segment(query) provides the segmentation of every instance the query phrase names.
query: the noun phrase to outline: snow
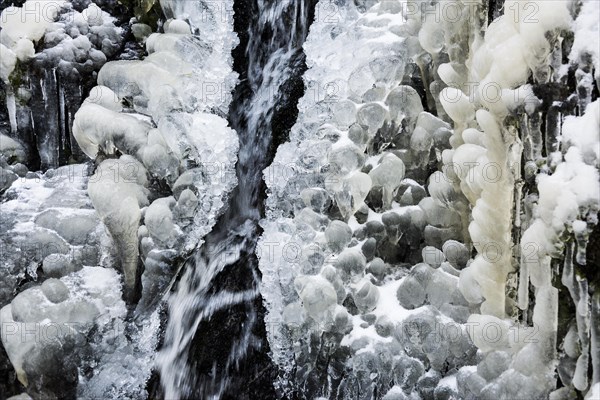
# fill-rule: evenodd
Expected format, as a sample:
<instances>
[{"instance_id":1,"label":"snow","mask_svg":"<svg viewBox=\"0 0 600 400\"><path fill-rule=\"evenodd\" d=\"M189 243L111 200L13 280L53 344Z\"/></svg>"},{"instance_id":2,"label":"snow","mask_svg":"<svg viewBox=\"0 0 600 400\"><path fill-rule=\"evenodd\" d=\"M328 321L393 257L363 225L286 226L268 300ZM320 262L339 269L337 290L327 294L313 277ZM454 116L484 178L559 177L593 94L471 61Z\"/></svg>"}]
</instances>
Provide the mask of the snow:
<instances>
[{"instance_id":1,"label":"snow","mask_svg":"<svg viewBox=\"0 0 600 400\"><path fill-rule=\"evenodd\" d=\"M559 238L563 231L569 227L579 233L590 230L585 222L587 214L596 212L600 207L600 176L598 170L598 153L600 145L600 135L598 125L598 110L600 102L596 101L588 106L585 114L580 117L567 117L563 124L563 138L565 149L564 160L561 156L554 171L551 175L539 175L538 180L539 200L535 210L537 218L523 235L522 243L526 246L529 242L543 244L537 250L537 256L541 259L553 253L560 242ZM578 262L586 262L578 258Z\"/></svg>"},{"instance_id":2,"label":"snow","mask_svg":"<svg viewBox=\"0 0 600 400\"><path fill-rule=\"evenodd\" d=\"M81 13L75 10L70 2L45 0L37 1L28 0L20 7L8 7L2 11L0 23L0 77L7 85L5 96L12 133L30 142L29 133L32 128L38 136L43 134L48 140L40 140L38 151L42 162L42 167L58 166L58 141L49 134L53 129L62 130L66 129L57 121L61 117L70 119L80 100L75 91L65 90L60 81L78 85L82 77L93 77L104 63L121 49L123 30L114 25L115 19L92 3ZM40 87L43 93L43 101L55 101L46 98L46 89L57 91L60 115L49 120L56 125L49 128L47 132L40 133L32 124L34 118L38 124L37 116L30 108L36 104L37 98L30 102L31 94L39 91ZM94 17L88 20L83 15L89 14ZM25 120L23 112L31 115ZM47 104L43 104L44 110L49 111ZM65 103L65 96L72 101ZM17 67L17 76L12 75Z\"/></svg>"},{"instance_id":3,"label":"snow","mask_svg":"<svg viewBox=\"0 0 600 400\"><path fill-rule=\"evenodd\" d=\"M456 375L449 375L443 378L442 378L438 384L438 386L443 386L448 387L455 390L455 391L458 390L457 384Z\"/></svg>"},{"instance_id":4,"label":"snow","mask_svg":"<svg viewBox=\"0 0 600 400\"><path fill-rule=\"evenodd\" d=\"M588 392L585 397L585 400L595 400L600 399L600 383L595 383Z\"/></svg>"},{"instance_id":5,"label":"snow","mask_svg":"<svg viewBox=\"0 0 600 400\"><path fill-rule=\"evenodd\" d=\"M379 287L380 296L376 308L371 312L379 317L385 316L395 323L401 323L408 316L415 313L417 309L411 310L407 310L400 306L399 306L397 298L397 292L404 278L386 283Z\"/></svg>"},{"instance_id":6,"label":"snow","mask_svg":"<svg viewBox=\"0 0 600 400\"><path fill-rule=\"evenodd\" d=\"M23 38L36 42L40 40L48 28L52 25L60 10L67 2L66 1L34 0L27 0L21 8L12 6L5 8L0 16L0 26L3 32L0 40L6 45L13 45Z\"/></svg>"},{"instance_id":7,"label":"snow","mask_svg":"<svg viewBox=\"0 0 600 400\"><path fill-rule=\"evenodd\" d=\"M17 57L14 51L4 45L5 44L0 43L0 77L5 83L9 83L9 78L16 65Z\"/></svg>"},{"instance_id":8,"label":"snow","mask_svg":"<svg viewBox=\"0 0 600 400\"><path fill-rule=\"evenodd\" d=\"M600 20L597 18L600 13L600 3L592 0L585 0L583 4L578 16L574 23L573 29L575 33L575 36L569 59L576 63L584 62L584 58L590 54L595 69L595 78L598 82L600 78L600 39L597 34L600 30Z\"/></svg>"},{"instance_id":9,"label":"snow","mask_svg":"<svg viewBox=\"0 0 600 400\"><path fill-rule=\"evenodd\" d=\"M562 131L562 136L564 144L567 148L571 146L577 147L581 153L583 159L587 164L600 166L600 101L595 101L587 106L582 116L578 117L572 116L567 116L563 122Z\"/></svg>"}]
</instances>

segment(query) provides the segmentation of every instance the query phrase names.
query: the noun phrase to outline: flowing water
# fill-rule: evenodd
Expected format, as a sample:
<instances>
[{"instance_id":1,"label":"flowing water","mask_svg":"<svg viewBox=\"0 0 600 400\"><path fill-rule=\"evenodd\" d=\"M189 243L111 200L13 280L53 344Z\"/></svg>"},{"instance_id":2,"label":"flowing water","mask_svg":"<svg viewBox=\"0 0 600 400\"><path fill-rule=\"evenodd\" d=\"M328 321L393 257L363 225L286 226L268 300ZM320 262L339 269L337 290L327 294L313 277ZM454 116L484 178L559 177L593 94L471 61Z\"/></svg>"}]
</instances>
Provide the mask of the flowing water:
<instances>
[{"instance_id":1,"label":"flowing water","mask_svg":"<svg viewBox=\"0 0 600 400\"><path fill-rule=\"evenodd\" d=\"M274 116L278 113L294 113L300 93L294 93L294 87L302 86L301 75L305 69L302 45L308 33L314 2L307 0L258 0L237 5L235 20L246 18L245 32L238 31L241 41L236 60L240 80L230 111L230 124L239 134L240 148L237 170L238 187L232 194L229 207L187 265L176 290L169 298L169 315L163 346L158 359L160 376L165 398L220 398L235 392L238 399L247 397L251 386L247 382L260 380L260 375L269 371L261 298L259 291L260 278L255 255L256 240L259 234L258 222L261 217L264 194L262 171L271 161L274 136L286 135L273 127Z\"/></svg>"}]
</instances>

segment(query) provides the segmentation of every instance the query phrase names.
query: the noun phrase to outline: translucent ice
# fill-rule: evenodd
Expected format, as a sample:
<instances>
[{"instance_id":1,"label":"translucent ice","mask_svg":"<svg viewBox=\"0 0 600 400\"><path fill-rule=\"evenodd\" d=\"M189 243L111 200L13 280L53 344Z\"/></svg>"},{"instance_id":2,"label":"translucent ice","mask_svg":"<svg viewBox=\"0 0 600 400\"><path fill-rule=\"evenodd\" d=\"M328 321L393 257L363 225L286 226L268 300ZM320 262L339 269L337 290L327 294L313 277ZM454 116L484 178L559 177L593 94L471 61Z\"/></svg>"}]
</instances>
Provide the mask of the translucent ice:
<instances>
[{"instance_id":1,"label":"translucent ice","mask_svg":"<svg viewBox=\"0 0 600 400\"><path fill-rule=\"evenodd\" d=\"M357 114L358 120L362 125L367 126L370 134L374 134L378 129L382 127L387 115L387 111L381 104L377 103L370 103L364 105L360 107Z\"/></svg>"},{"instance_id":2,"label":"translucent ice","mask_svg":"<svg viewBox=\"0 0 600 400\"><path fill-rule=\"evenodd\" d=\"M426 297L426 293L424 288L421 284L416 278L410 276L403 279L402 283L398 286L397 297L400 304L403 307L407 309L411 309L419 307L425 302Z\"/></svg>"},{"instance_id":3,"label":"translucent ice","mask_svg":"<svg viewBox=\"0 0 600 400\"><path fill-rule=\"evenodd\" d=\"M48 300L49 300L53 303L60 303L68 299L69 295L69 291L67 287L63 282L59 280L54 278L50 278L44 282L41 286L41 290Z\"/></svg>"},{"instance_id":4,"label":"translucent ice","mask_svg":"<svg viewBox=\"0 0 600 400\"><path fill-rule=\"evenodd\" d=\"M337 146L332 149L328 156L329 160L340 173L345 175L361 167L364 162L364 154L357 147L351 144Z\"/></svg>"},{"instance_id":5,"label":"translucent ice","mask_svg":"<svg viewBox=\"0 0 600 400\"><path fill-rule=\"evenodd\" d=\"M176 204L174 197L165 197L167 198L156 199L146 210L144 216L144 222L151 236L157 240L172 246L177 234L176 227L173 221L173 215L171 209Z\"/></svg>"},{"instance_id":6,"label":"translucent ice","mask_svg":"<svg viewBox=\"0 0 600 400\"><path fill-rule=\"evenodd\" d=\"M337 296L332 284L322 277L318 276L300 276L295 280L294 284L301 299L304 307L308 315L315 320L319 324L323 324L332 320L334 308L337 303Z\"/></svg>"},{"instance_id":7,"label":"translucent ice","mask_svg":"<svg viewBox=\"0 0 600 400\"><path fill-rule=\"evenodd\" d=\"M358 290L355 292L354 299L356 306L363 312L368 312L373 310L376 306L380 296L379 289L368 280L362 282L359 286Z\"/></svg>"},{"instance_id":8,"label":"translucent ice","mask_svg":"<svg viewBox=\"0 0 600 400\"><path fill-rule=\"evenodd\" d=\"M365 269L366 265L366 260L363 254L358 249L354 248L350 248L345 250L337 257L335 265L339 269L344 272L344 275L347 276L359 275L363 273Z\"/></svg>"},{"instance_id":9,"label":"translucent ice","mask_svg":"<svg viewBox=\"0 0 600 400\"><path fill-rule=\"evenodd\" d=\"M368 173L371 178L374 186L378 186L383 188L383 200L384 208L390 208L394 190L401 184L405 171L405 166L401 159L393 154L387 154L382 157L381 162L373 169Z\"/></svg>"},{"instance_id":10,"label":"translucent ice","mask_svg":"<svg viewBox=\"0 0 600 400\"><path fill-rule=\"evenodd\" d=\"M498 318L488 315L472 314L469 318L469 323L470 327L469 334L475 345L480 349L485 352L498 349L501 350L508 348L508 342L509 326L507 322Z\"/></svg>"},{"instance_id":11,"label":"translucent ice","mask_svg":"<svg viewBox=\"0 0 600 400\"><path fill-rule=\"evenodd\" d=\"M353 124L356 120L356 105L351 100L346 100L335 103L333 107L333 111L337 122L340 128L346 128Z\"/></svg>"},{"instance_id":12,"label":"translucent ice","mask_svg":"<svg viewBox=\"0 0 600 400\"><path fill-rule=\"evenodd\" d=\"M338 252L342 249L349 243L352 236L352 231L349 226L345 223L341 221L333 220L329 225L325 231L325 237L327 241L328 246L334 251Z\"/></svg>"},{"instance_id":13,"label":"translucent ice","mask_svg":"<svg viewBox=\"0 0 600 400\"><path fill-rule=\"evenodd\" d=\"M434 268L438 268L446 259L444 253L438 249L430 246L423 247L422 254L423 261L429 265Z\"/></svg>"},{"instance_id":14,"label":"translucent ice","mask_svg":"<svg viewBox=\"0 0 600 400\"><path fill-rule=\"evenodd\" d=\"M405 85L401 85L393 89L388 95L386 99L386 104L389 108L390 118L399 121L403 119L406 119L409 126L412 127L416 122L418 116L423 110L420 96L414 88Z\"/></svg>"}]
</instances>

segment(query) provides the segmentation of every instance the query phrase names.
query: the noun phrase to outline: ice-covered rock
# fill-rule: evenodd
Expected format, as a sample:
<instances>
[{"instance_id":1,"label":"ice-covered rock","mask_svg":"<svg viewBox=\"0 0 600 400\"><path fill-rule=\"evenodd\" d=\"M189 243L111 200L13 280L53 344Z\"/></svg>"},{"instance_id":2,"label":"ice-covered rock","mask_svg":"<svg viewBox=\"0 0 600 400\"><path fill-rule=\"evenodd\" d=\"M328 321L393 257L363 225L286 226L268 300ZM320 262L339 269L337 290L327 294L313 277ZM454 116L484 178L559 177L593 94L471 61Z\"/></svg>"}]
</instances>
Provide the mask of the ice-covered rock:
<instances>
[{"instance_id":1,"label":"ice-covered rock","mask_svg":"<svg viewBox=\"0 0 600 400\"><path fill-rule=\"evenodd\" d=\"M26 155L22 145L15 140L3 134L0 134L0 154L7 162L11 164L15 162L21 162L25 161Z\"/></svg>"},{"instance_id":2,"label":"ice-covered rock","mask_svg":"<svg viewBox=\"0 0 600 400\"><path fill-rule=\"evenodd\" d=\"M0 320L7 329L3 331L2 342L20 381L32 394L49 396L76 395L79 370L84 368L83 357L89 345L84 338L93 328L99 336L95 339L101 341L103 335L109 335L126 314L125 303L121 300L119 276L114 270L98 267L85 267L80 271L59 279L52 278L45 281L41 285L27 289L15 297L11 303L0 310Z\"/></svg>"},{"instance_id":3,"label":"ice-covered rock","mask_svg":"<svg viewBox=\"0 0 600 400\"><path fill-rule=\"evenodd\" d=\"M594 292L594 227L597 223L599 168L598 100L597 3L506 1L502 11L458 0L428 3L364 0L345 2L320 0L317 7L334 9L336 19L316 18L304 47L308 69L297 122L265 174L268 196L259 253L268 323L277 325L269 335L273 360L281 369L276 386L281 396L327 397L406 399L593 397L598 393L597 346L598 295ZM47 324L72 318L86 327L51 344L17 347L12 338L3 343L22 380L27 378L31 393L51 396L62 375L68 396L143 398L158 326L156 313L148 312L162 297L178 265L212 228L235 184L237 139L225 120L235 79L230 52L236 42L231 19L211 14L210 2L163 1L162 33L152 33L150 27L132 20L131 33L148 51L145 59L105 62L119 50L122 33L111 16L92 3L67 22L68 3L60 3L47 22L14 17L36 2L28 1L21 7L6 7L2 16L0 76L6 89L7 124L12 133L0 136L1 241L7 256L0 270L0 306L19 293L0 313L12 328L30 322ZM61 81L95 73L103 65L96 86L76 116L72 134L97 166L88 188L94 211L85 192L85 179L60 179L55 170L39 175L23 167L33 146L15 133L33 120L39 129L44 119L23 106L32 98L57 98L63 112L55 140L38 140L42 168L56 163L71 132L65 126L74 113ZM105 335L105 328L123 316L112 314L99 291L105 290L122 311L118 274L97 264L122 270L126 296L133 299L141 266L142 299L135 312L140 326L128 325L128 337ZM40 79L17 82L22 67L31 63L46 67ZM71 354L85 354L84 334L101 330L92 339L93 369ZM457 8L457 20L435 19L427 6ZM518 331L533 323L539 341L528 344ZM90 281L100 281L108 273L112 287L93 286ZM529 6L535 8L535 24L522 18ZM563 387L556 390L556 370Z\"/></svg>"},{"instance_id":4,"label":"ice-covered rock","mask_svg":"<svg viewBox=\"0 0 600 400\"><path fill-rule=\"evenodd\" d=\"M148 142L148 131L153 127L147 121L106 108L101 105L89 103L83 105L78 111L75 118L73 129L73 135L84 152L88 157L95 159L99 152L111 156L118 152L135 155ZM105 89L101 96L112 97Z\"/></svg>"},{"instance_id":5,"label":"ice-covered rock","mask_svg":"<svg viewBox=\"0 0 600 400\"><path fill-rule=\"evenodd\" d=\"M28 2L21 7L7 7L1 16L1 72L11 134L0 136L0 170L2 177L2 223L0 234L2 252L18 250L2 264L0 291L0 307L6 304L19 283L45 280L40 287L48 302L62 304L84 295L86 289L69 287L69 298L60 282L85 274L89 267L101 264L123 272L122 285L114 270L108 269L115 281L107 292L133 300L138 295L140 268L144 264L144 299L135 324L127 323L128 334L103 337L99 331L90 339L92 348L81 352L83 334L67 338L61 344L34 349L22 368L33 383L31 393L95 398L147 396L144 384L149 377L159 324L157 307L180 261L197 246L214 225L236 181L234 170L238 146L236 133L228 127L226 116L237 76L232 69L231 49L238 43L231 16L225 18L207 2L163 2L162 7L168 21L161 25L164 33L152 33L150 26L131 20L133 36L146 47L149 56L129 63L132 41L122 48L124 30L116 26L121 23L103 10L107 4ZM82 158L80 149L97 164L91 177L66 175L62 178L52 169L45 174L28 173L19 162L30 161L39 149L41 168ZM31 120L49 132L21 144L10 138L33 134ZM64 369L49 371L50 365L75 348ZM95 364L77 372L78 355ZM55 391L59 373L66 375L64 392ZM38 113L28 101L32 97L44 104L44 112ZM76 112L102 66L97 83L80 109ZM37 77L10 75L41 69ZM81 317L91 315L92 307L83 303ZM187 173L191 179L177 187L178 178ZM54 311L42 307L38 311L52 319ZM123 50L122 61L106 63ZM56 114L46 122L43 117L56 107ZM94 317L105 318L101 307ZM63 147L70 149L67 158Z\"/></svg>"},{"instance_id":6,"label":"ice-covered rock","mask_svg":"<svg viewBox=\"0 0 600 400\"><path fill-rule=\"evenodd\" d=\"M43 175L20 178L14 181L3 197L0 207L3 228L0 232L0 245L4 254L0 288L0 305L7 304L22 277L27 276L37 277L39 266L44 275L59 278L77 270L83 265L99 265L99 247L103 236L101 224L86 193L88 174L86 165L72 165L48 171Z\"/></svg>"},{"instance_id":7,"label":"ice-covered rock","mask_svg":"<svg viewBox=\"0 0 600 400\"><path fill-rule=\"evenodd\" d=\"M5 97L11 136L19 139L27 153L26 164L35 167L40 164L43 169L54 168L66 164L69 158L78 161L83 161L82 153L74 140L71 127L73 118L101 67L111 58L115 58L122 49L126 31L119 26L122 22L105 12L117 8L112 4L102 4L103 10L95 4L73 3L67 1L51 2L27 1L19 7L12 6L3 10L1 25L0 50L3 54L0 73L6 84ZM85 15L94 15L90 19Z\"/></svg>"},{"instance_id":8,"label":"ice-covered rock","mask_svg":"<svg viewBox=\"0 0 600 400\"><path fill-rule=\"evenodd\" d=\"M279 147L273 165L265 171L265 180L269 188L264 232L259 244L278 243L280 248L268 258L262 251L259 255L263 281L262 294L268 309L267 321L278 321L282 315L295 325L279 325L269 338L274 360L282 369L281 388L302 388L303 394L309 397L336 395L355 397L350 388L355 384L380 398L418 398L425 395L452 398L458 390L450 377L437 387L444 376L437 371L449 361L456 369L474 361L475 349L464 327L470 314L469 305L460 292L458 276L470 257L470 249L463 243L450 255L451 240L463 240L468 219L466 202L460 190L446 174L438 173L427 179L437 168L455 133L444 119L423 110L432 109L412 80L423 78L407 67L407 53L416 56L424 51L417 35L421 18L410 15L410 27L392 2L373 2L336 5L342 19L333 26L317 19L304 46L309 67L304 78L308 88L336 81L336 100L330 102L311 91L299 103L299 118L291 131L289 141ZM294 278L310 285L306 272L315 270L306 257L299 263L290 262L283 249L299 242L305 247L321 249L324 266L321 271L337 292L337 310L347 310L340 314L340 325L344 325L348 314L350 327L340 339L316 338L323 331L305 322L303 308L289 287ZM338 362L351 363L351 373L339 372L341 383L324 390L305 376L291 375L295 367L303 371L335 369ZM454 321L460 332L459 338L428 336L432 329L406 336L402 329L424 321L433 325L442 321ZM419 39L438 53L442 50L445 38L440 28L430 23ZM316 340L322 346L347 352L341 362L334 351L328 360L306 357ZM273 179L280 165L287 166L285 179ZM394 382L389 370L393 365L398 378ZM424 57L421 68L428 68Z\"/></svg>"}]
</instances>

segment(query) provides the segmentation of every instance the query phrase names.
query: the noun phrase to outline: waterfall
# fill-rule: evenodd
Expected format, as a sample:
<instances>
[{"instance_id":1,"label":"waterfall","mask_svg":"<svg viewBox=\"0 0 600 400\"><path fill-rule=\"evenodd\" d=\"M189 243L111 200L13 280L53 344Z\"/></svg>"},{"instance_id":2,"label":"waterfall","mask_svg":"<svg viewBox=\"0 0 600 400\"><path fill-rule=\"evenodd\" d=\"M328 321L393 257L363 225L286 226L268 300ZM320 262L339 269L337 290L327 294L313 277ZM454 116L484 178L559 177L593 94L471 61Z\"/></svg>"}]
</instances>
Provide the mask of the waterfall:
<instances>
[{"instance_id":1,"label":"waterfall","mask_svg":"<svg viewBox=\"0 0 600 400\"><path fill-rule=\"evenodd\" d=\"M236 379L250 379L247 374L239 374L241 368L252 368L255 381L269 370L263 319L262 302L259 291L260 278L255 253L264 192L261 172L270 162L274 137L285 135L286 126L273 128L273 116L280 112L294 113L300 93L294 93L294 84L298 83L305 68L302 45L308 33L312 12L312 2L307 0L259 0L254 4L236 4L236 25L246 25L240 19L248 19L246 32L238 32L242 38L236 59L240 80L230 110L230 124L238 133L240 144L237 168L238 188L232 193L228 209L186 266L177 288L168 300L169 315L163 348L157 358L165 398L199 397L204 398L218 398L228 393L235 393L238 398L250 389L246 383L236 383ZM244 361L253 351L257 351L246 367ZM252 13L241 13L247 7L254 8ZM259 16L256 20L251 20L253 15Z\"/></svg>"},{"instance_id":2,"label":"waterfall","mask_svg":"<svg viewBox=\"0 0 600 400\"><path fill-rule=\"evenodd\" d=\"M16 0L0 4L0 397L12 399L317 399L360 400L421 399L600 399L600 107L599 0L406 0L240 0L62 1Z\"/></svg>"}]
</instances>

